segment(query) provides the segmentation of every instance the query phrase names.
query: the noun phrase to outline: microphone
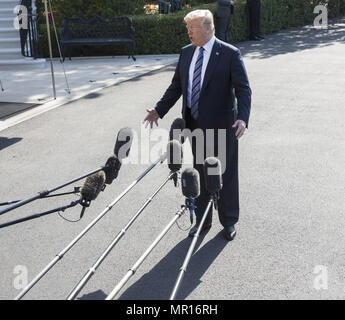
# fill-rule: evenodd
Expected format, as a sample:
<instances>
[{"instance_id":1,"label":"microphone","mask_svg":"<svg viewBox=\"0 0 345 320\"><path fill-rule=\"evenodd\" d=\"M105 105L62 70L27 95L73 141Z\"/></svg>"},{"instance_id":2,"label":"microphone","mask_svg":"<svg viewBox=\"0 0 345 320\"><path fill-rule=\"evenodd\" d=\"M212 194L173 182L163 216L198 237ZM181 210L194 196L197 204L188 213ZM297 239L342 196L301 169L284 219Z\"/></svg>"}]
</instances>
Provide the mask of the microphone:
<instances>
[{"instance_id":1,"label":"microphone","mask_svg":"<svg viewBox=\"0 0 345 320\"><path fill-rule=\"evenodd\" d=\"M211 194L215 194L221 190L222 186L222 182L221 165L220 160L214 157L209 157L205 159L204 163L204 167L205 183L207 191Z\"/></svg>"},{"instance_id":2,"label":"microphone","mask_svg":"<svg viewBox=\"0 0 345 320\"><path fill-rule=\"evenodd\" d=\"M220 160L214 157L209 157L205 159L204 164L204 173L206 190L209 192L214 199L215 209L219 208L218 207L217 201L219 198L219 191L221 190L223 183L222 181L221 166Z\"/></svg>"},{"instance_id":3,"label":"microphone","mask_svg":"<svg viewBox=\"0 0 345 320\"><path fill-rule=\"evenodd\" d=\"M190 212L190 219L192 225L193 223L193 216L195 207L194 203L194 199L198 197L200 194L200 180L199 173L196 169L192 168L186 168L182 173L181 177L182 185L182 192L186 199L185 203Z\"/></svg>"},{"instance_id":4,"label":"microphone","mask_svg":"<svg viewBox=\"0 0 345 320\"><path fill-rule=\"evenodd\" d=\"M133 133L131 128L125 127L127 128L122 128L118 133L117 138L114 149L114 153L116 157L120 160L124 159L124 158L128 157L133 139Z\"/></svg>"},{"instance_id":5,"label":"microphone","mask_svg":"<svg viewBox=\"0 0 345 320\"><path fill-rule=\"evenodd\" d=\"M184 142L184 137L182 134L182 132L185 128L186 127L185 120L181 118L176 118L173 122L170 129L169 136L169 140L173 140L175 139L179 141L183 144Z\"/></svg>"},{"instance_id":6,"label":"microphone","mask_svg":"<svg viewBox=\"0 0 345 320\"><path fill-rule=\"evenodd\" d=\"M105 174L105 182L106 184L110 184L117 178L119 171L121 167L121 160L119 159L115 156L110 156L112 157L109 157L103 169L103 170Z\"/></svg>"},{"instance_id":7,"label":"microphone","mask_svg":"<svg viewBox=\"0 0 345 320\"><path fill-rule=\"evenodd\" d=\"M103 188L106 178L104 171L100 171L86 178L86 180L81 190L81 197L80 202L83 207L80 217L81 219L83 215L86 208L90 206L91 201L96 199L98 195Z\"/></svg>"},{"instance_id":8,"label":"microphone","mask_svg":"<svg viewBox=\"0 0 345 320\"><path fill-rule=\"evenodd\" d=\"M167 145L167 161L169 169L173 172L176 172L181 169L182 166L183 152L181 143L177 140L173 140L169 141Z\"/></svg>"}]
</instances>

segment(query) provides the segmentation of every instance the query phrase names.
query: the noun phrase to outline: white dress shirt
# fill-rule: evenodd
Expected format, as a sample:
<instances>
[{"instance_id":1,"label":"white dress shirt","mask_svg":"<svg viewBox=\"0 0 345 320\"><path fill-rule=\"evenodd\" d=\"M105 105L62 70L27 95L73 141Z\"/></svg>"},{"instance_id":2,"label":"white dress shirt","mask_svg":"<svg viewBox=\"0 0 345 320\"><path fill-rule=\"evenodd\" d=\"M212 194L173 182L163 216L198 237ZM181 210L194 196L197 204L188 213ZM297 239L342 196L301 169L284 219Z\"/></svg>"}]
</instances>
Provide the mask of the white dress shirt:
<instances>
[{"instance_id":1,"label":"white dress shirt","mask_svg":"<svg viewBox=\"0 0 345 320\"><path fill-rule=\"evenodd\" d=\"M200 90L202 87L205 73L208 63L212 50L215 40L215 36L213 35L211 39L203 46L204 50L203 61L202 68L201 77ZM188 98L187 96L188 105L189 109L191 106L191 96L192 84L194 73L195 65L200 51L200 47L197 47L192 58L189 70L188 92Z\"/></svg>"}]
</instances>

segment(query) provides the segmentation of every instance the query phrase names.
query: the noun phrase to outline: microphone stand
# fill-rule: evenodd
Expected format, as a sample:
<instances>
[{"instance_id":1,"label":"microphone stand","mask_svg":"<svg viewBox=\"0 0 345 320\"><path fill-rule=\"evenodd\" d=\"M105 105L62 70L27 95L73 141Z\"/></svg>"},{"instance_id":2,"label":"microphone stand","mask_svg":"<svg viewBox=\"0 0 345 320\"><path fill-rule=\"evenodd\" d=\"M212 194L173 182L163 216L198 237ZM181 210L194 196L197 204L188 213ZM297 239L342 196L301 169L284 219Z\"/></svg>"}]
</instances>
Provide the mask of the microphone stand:
<instances>
[{"instance_id":1,"label":"microphone stand","mask_svg":"<svg viewBox=\"0 0 345 320\"><path fill-rule=\"evenodd\" d=\"M52 189L39 192L35 195L26 199L16 202L8 207L4 209L0 210L0 215L1 215L12 210L31 202L38 199L47 197L49 194L66 186L83 179L104 169L104 167L100 168L68 182Z\"/></svg>"},{"instance_id":2,"label":"microphone stand","mask_svg":"<svg viewBox=\"0 0 345 320\"><path fill-rule=\"evenodd\" d=\"M106 300L113 300L118 293L121 289L134 274L146 258L156 246L165 235L171 228L176 221L187 211L187 208L183 205L181 210L176 213L175 212L175 216L149 247L137 261L129 270L119 283L112 291L107 297Z\"/></svg>"},{"instance_id":3,"label":"microphone stand","mask_svg":"<svg viewBox=\"0 0 345 320\"><path fill-rule=\"evenodd\" d=\"M73 207L80 203L80 199L76 201L72 202L68 205L64 206L54 209L41 213L34 214L26 217L11 221L6 223L0 224L0 228L2 228L22 222L29 220L35 219L40 217L46 215L56 212L60 211L64 211L69 208Z\"/></svg>"},{"instance_id":4,"label":"microphone stand","mask_svg":"<svg viewBox=\"0 0 345 320\"><path fill-rule=\"evenodd\" d=\"M51 37L49 23L48 11L47 0L43 0L45 9L46 20L46 24L48 40L48 44L50 61L51 73L52 79L52 83L54 100L56 100L56 94L55 79L53 62L52 47L51 41Z\"/></svg>"},{"instance_id":5,"label":"microphone stand","mask_svg":"<svg viewBox=\"0 0 345 320\"><path fill-rule=\"evenodd\" d=\"M215 200L215 196L211 195L210 199L203 215L197 231L194 235L192 242L186 256L183 264L181 268L176 282L170 297L170 300L174 300L181 283L192 255L198 239L200 233L203 226L205 222L209 211L213 204Z\"/></svg>"},{"instance_id":6,"label":"microphone stand","mask_svg":"<svg viewBox=\"0 0 345 320\"><path fill-rule=\"evenodd\" d=\"M171 172L164 182L159 186L155 192L151 195L137 212L131 219L123 229L119 232L115 238L106 249L103 253L87 272L77 285L72 291L67 298L67 300L73 300L78 294L94 274L99 266L114 247L120 240L124 236L126 232L134 222L149 204L162 188L166 185L169 180L174 179L175 176L177 176L177 172Z\"/></svg>"},{"instance_id":7,"label":"microphone stand","mask_svg":"<svg viewBox=\"0 0 345 320\"><path fill-rule=\"evenodd\" d=\"M67 195L78 193L80 192L80 187L76 187L75 186L74 191L62 193L57 194L49 195L43 198L48 198L53 197ZM23 200L15 200L13 201L12 201L0 203L0 206L8 205L20 202L21 201Z\"/></svg>"},{"instance_id":8,"label":"microphone stand","mask_svg":"<svg viewBox=\"0 0 345 320\"><path fill-rule=\"evenodd\" d=\"M110 211L115 204L126 194L149 172L160 162L162 163L166 160L167 154L165 153L153 163L134 181L109 205L76 237L70 242L70 244L59 253L58 253L52 261L33 279L15 298L15 300L19 300L52 268L57 262L63 258L64 254L68 252L92 227L109 211ZM88 175L90 175L99 171L103 169L100 169L92 173Z\"/></svg>"}]
</instances>

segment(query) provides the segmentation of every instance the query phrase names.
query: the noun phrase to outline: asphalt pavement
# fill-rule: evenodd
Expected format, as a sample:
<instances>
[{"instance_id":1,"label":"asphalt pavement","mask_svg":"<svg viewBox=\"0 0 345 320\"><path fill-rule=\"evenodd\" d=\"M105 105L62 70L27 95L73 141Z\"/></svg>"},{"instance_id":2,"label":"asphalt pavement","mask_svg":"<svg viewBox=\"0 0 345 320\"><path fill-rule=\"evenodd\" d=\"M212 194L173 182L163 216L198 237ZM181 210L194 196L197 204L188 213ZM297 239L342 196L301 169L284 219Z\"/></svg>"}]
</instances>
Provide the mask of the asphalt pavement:
<instances>
[{"instance_id":1,"label":"asphalt pavement","mask_svg":"<svg viewBox=\"0 0 345 320\"><path fill-rule=\"evenodd\" d=\"M241 213L236 240L228 243L222 236L222 228L215 212L212 228L199 239L197 249L192 258L177 299L345 299L345 259L344 180L345 85L344 62L345 18L332 20L327 31L308 27L286 30L266 37L265 41L239 43L253 91L253 101L249 128L240 142L239 156ZM181 98L165 118L159 121L161 131L144 129L141 124L146 108L153 107L171 81L175 67L171 65L107 88L21 122L0 132L0 202L25 198L73 179L101 166L112 153L117 133L122 127L131 127L135 133L130 163L123 165L118 178L102 192L86 211L82 220L74 223L62 219L56 213L0 230L0 299L13 299L19 292L27 274L29 282L136 178L146 169L164 147L171 122L180 115ZM160 164L145 177L85 235L27 295L24 299L65 299L76 284L145 201L165 179L169 172L166 164ZM139 217L105 260L79 295L78 299L104 299L173 217L184 201L180 190L170 181ZM189 216L183 216L164 238L119 294L119 299L168 299L191 240L188 236ZM70 203L76 196L42 199L0 216L0 223ZM71 220L78 220L81 208L76 207L60 214ZM149 143L151 155L142 151ZM68 191L83 181L63 189Z\"/></svg>"}]
</instances>

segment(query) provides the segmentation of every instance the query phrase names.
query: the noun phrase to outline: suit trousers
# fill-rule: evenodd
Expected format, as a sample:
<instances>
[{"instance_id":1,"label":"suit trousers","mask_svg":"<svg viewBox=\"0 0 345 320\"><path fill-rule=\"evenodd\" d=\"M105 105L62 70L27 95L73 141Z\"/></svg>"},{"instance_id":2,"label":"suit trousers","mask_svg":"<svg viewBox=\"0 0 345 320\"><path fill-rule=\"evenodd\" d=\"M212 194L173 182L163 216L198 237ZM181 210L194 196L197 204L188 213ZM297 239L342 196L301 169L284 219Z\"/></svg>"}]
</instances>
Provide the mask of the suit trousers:
<instances>
[{"instance_id":1,"label":"suit trousers","mask_svg":"<svg viewBox=\"0 0 345 320\"><path fill-rule=\"evenodd\" d=\"M247 0L247 3L249 15L249 17L250 37L254 37L259 35L260 33L260 9L261 5L260 4L260 0Z\"/></svg>"},{"instance_id":2,"label":"suit trousers","mask_svg":"<svg viewBox=\"0 0 345 320\"><path fill-rule=\"evenodd\" d=\"M220 192L220 197L218 201L218 214L220 223L225 227L233 225L239 221L239 204L238 159L238 143L234 135L235 130L231 128L232 129L227 129L229 133L226 140L226 169L222 176L223 186ZM193 157L193 167L199 172L200 178L200 196L195 200L196 210L195 208L196 222L200 222L210 199L210 195L206 189L204 173L204 167L202 163L197 163L196 148L197 148L196 139L190 140ZM190 109L186 108L185 120L186 122L186 127L192 131L199 128L198 121L192 118L190 114ZM211 208L205 222L207 224L211 224L213 210ZM218 148L217 146L214 155L218 156ZM206 154L204 152L204 159L206 158ZM204 144L206 143L206 139L204 139Z\"/></svg>"},{"instance_id":3,"label":"suit trousers","mask_svg":"<svg viewBox=\"0 0 345 320\"><path fill-rule=\"evenodd\" d=\"M231 22L231 15L230 12L227 16L217 17L217 29L216 27L217 38L225 42L229 43L229 29Z\"/></svg>"}]
</instances>

